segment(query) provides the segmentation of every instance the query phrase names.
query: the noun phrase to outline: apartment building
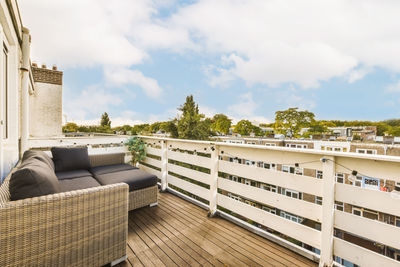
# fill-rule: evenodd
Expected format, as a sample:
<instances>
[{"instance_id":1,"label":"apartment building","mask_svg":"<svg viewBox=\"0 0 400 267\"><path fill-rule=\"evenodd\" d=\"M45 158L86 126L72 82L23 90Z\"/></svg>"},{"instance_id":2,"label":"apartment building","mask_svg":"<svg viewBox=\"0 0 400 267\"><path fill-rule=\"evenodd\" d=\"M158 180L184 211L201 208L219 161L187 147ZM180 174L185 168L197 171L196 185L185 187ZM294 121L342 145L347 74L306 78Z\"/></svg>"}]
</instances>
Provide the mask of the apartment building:
<instances>
[{"instance_id":1,"label":"apartment building","mask_svg":"<svg viewBox=\"0 0 400 267\"><path fill-rule=\"evenodd\" d=\"M1 47L0 62L0 156L0 181L4 178L16 164L22 154L28 147L28 141L29 137L50 136L56 136L61 134L62 105L62 73L56 69L51 69L32 67L30 60L30 51L31 37L28 29L23 26L16 0L0 1L0 43Z\"/></svg>"}]
</instances>

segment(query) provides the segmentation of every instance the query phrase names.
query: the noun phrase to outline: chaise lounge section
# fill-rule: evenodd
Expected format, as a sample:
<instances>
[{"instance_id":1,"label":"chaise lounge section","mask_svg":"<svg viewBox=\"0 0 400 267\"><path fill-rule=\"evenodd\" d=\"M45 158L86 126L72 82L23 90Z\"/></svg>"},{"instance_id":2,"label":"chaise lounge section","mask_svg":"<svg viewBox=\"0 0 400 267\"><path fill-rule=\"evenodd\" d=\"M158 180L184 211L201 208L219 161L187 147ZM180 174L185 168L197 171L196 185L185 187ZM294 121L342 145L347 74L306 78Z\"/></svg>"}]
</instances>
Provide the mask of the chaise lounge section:
<instances>
[{"instance_id":1,"label":"chaise lounge section","mask_svg":"<svg viewBox=\"0 0 400 267\"><path fill-rule=\"evenodd\" d=\"M78 154L68 154L74 156L71 161L63 162L61 169L55 152L52 159L42 151L26 151L21 162L5 180L0 187L0 245L2 249L0 256L0 266L101 266L108 264L115 265L126 258L126 251L128 220L128 211L145 206L157 204L157 177L148 174L124 162L125 157L124 153L112 154L88 155L83 148L88 158L82 161ZM63 148L62 152L70 152L73 150Z\"/></svg>"}]
</instances>

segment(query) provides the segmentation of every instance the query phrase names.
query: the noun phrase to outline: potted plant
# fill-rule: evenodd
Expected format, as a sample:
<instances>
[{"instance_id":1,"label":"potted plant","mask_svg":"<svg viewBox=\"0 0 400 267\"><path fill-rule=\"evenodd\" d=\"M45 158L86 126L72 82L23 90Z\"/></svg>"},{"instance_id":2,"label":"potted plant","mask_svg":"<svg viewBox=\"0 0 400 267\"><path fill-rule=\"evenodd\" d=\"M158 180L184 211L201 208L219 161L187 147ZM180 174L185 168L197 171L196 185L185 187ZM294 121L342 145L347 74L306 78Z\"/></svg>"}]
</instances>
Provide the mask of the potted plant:
<instances>
[{"instance_id":1,"label":"potted plant","mask_svg":"<svg viewBox=\"0 0 400 267\"><path fill-rule=\"evenodd\" d=\"M145 144L143 140L141 138L137 137L131 137L131 138L127 140L125 144L127 145L128 149L131 153L132 157L131 163L133 166L137 166L139 162L144 160L146 156Z\"/></svg>"}]
</instances>

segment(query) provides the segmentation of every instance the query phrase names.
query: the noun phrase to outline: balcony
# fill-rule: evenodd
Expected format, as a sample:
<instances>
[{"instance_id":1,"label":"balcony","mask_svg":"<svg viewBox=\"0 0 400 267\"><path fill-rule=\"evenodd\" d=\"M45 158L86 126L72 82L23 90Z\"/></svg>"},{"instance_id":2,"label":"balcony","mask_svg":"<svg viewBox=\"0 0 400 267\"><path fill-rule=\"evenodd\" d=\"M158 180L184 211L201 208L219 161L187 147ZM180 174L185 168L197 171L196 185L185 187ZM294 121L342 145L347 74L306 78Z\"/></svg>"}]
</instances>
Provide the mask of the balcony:
<instances>
[{"instance_id":1,"label":"balcony","mask_svg":"<svg viewBox=\"0 0 400 267\"><path fill-rule=\"evenodd\" d=\"M400 258L400 213L399 208L400 198L397 192L400 182L400 157L337 152L200 141L181 140L142 136L147 145L147 158L139 165L142 169L158 176L161 190L158 207L140 209L130 213L128 251L129 260L125 265L219 265L310 265L314 264L331 265L334 259L335 265L384 266L398 266ZM49 140L31 140L31 147L44 148L57 145L89 145L90 153L125 151L123 144L125 137L107 137L106 141L99 138L69 138Z\"/></svg>"}]
</instances>

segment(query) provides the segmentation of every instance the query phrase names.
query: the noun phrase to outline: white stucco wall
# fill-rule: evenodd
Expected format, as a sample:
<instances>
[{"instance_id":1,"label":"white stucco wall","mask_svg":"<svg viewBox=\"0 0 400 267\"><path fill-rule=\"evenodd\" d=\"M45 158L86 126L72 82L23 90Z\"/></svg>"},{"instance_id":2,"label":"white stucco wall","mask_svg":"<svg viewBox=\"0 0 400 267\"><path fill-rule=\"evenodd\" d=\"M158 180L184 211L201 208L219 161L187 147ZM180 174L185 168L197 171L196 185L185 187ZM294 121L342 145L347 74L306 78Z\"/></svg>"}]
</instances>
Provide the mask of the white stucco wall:
<instances>
[{"instance_id":1,"label":"white stucco wall","mask_svg":"<svg viewBox=\"0 0 400 267\"><path fill-rule=\"evenodd\" d=\"M29 122L30 134L31 137L43 137L60 136L62 133L62 85L51 84L38 82L35 82L35 89L34 93L30 97L30 106L29 108L30 118Z\"/></svg>"}]
</instances>

